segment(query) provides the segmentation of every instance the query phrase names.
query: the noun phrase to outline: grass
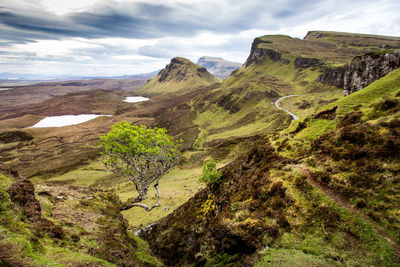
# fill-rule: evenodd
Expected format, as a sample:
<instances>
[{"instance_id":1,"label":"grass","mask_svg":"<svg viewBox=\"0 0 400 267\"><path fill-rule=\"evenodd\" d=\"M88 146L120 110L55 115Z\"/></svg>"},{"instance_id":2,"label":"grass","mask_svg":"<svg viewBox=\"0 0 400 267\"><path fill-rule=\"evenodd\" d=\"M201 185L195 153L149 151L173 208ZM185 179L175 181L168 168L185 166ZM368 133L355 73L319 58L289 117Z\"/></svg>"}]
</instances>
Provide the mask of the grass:
<instances>
[{"instance_id":1,"label":"grass","mask_svg":"<svg viewBox=\"0 0 400 267\"><path fill-rule=\"evenodd\" d=\"M318 137L327 132L336 128L336 122L334 121L322 119L314 119L307 123L307 127L296 135L296 139L305 140L303 139L309 140L313 140Z\"/></svg>"},{"instance_id":2,"label":"grass","mask_svg":"<svg viewBox=\"0 0 400 267\"><path fill-rule=\"evenodd\" d=\"M318 109L322 108L328 104L342 98L344 93L335 91L331 93L325 93L307 94L291 97L285 98L280 102L280 106L285 109L290 111L295 114L301 118L304 118L315 113Z\"/></svg>"},{"instance_id":3,"label":"grass","mask_svg":"<svg viewBox=\"0 0 400 267\"><path fill-rule=\"evenodd\" d=\"M328 266L336 266L336 265L327 261L323 258L319 256L311 254L304 253L303 251L295 249L284 249L270 248L266 248L262 253L264 258L253 266L257 267L261 267L265 266L272 267L294 267L313 266L317 267Z\"/></svg>"},{"instance_id":4,"label":"grass","mask_svg":"<svg viewBox=\"0 0 400 267\"><path fill-rule=\"evenodd\" d=\"M283 35L270 35L259 37L262 41L268 42L257 45L259 48L268 49L272 49L281 53L310 58L316 58L324 60L326 64L345 64L358 55L364 54L368 52L379 51L382 45L390 43L394 45L398 45L399 38L394 38L379 36L352 34L329 32L324 32L323 38L311 38L304 40ZM316 32L317 34L323 32Z\"/></svg>"},{"instance_id":5,"label":"grass","mask_svg":"<svg viewBox=\"0 0 400 267\"><path fill-rule=\"evenodd\" d=\"M199 178L201 174L201 167L191 169L186 169L176 168L164 176L160 181L159 187L161 192L162 205L169 210L167 212L161 208L156 208L149 212L148 212L143 209L138 207L134 207L122 213L132 227L136 228L148 225L158 220L172 212L176 208L184 203L198 191L203 187L199 182ZM115 188L115 189L118 196L124 201L136 195L133 185L134 184L128 183ZM156 201L156 197L151 197L143 203L149 204ZM149 196L154 196L156 191L152 188L149 191Z\"/></svg>"}]
</instances>

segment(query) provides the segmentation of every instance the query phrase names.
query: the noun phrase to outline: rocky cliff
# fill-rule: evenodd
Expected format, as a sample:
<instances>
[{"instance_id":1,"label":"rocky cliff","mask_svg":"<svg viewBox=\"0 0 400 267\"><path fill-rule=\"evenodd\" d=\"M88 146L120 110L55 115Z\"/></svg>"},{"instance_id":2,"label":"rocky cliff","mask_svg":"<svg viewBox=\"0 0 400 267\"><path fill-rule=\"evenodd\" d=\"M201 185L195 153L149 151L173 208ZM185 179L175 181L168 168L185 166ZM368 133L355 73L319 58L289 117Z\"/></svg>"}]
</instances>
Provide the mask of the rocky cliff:
<instances>
[{"instance_id":1,"label":"rocky cliff","mask_svg":"<svg viewBox=\"0 0 400 267\"><path fill-rule=\"evenodd\" d=\"M343 67L335 68L325 68L322 74L316 79L320 82L336 86L345 90L345 94L353 93L367 86L376 80L381 78L400 66L400 51L392 51L394 52L378 53L369 53L365 55L356 57L348 64Z\"/></svg>"},{"instance_id":2,"label":"rocky cliff","mask_svg":"<svg viewBox=\"0 0 400 267\"><path fill-rule=\"evenodd\" d=\"M275 62L279 61L282 57L282 54L272 49L259 48L258 45L262 43L271 43L270 41L266 41L259 39L261 38L257 38L253 41L251 49L250 54L244 65L246 67L254 63L260 63L264 60L265 56L270 58Z\"/></svg>"},{"instance_id":3,"label":"rocky cliff","mask_svg":"<svg viewBox=\"0 0 400 267\"><path fill-rule=\"evenodd\" d=\"M197 64L204 67L205 68L212 74L217 77L223 79L227 78L234 70L239 69L242 65L241 63L229 61L222 58L216 57L212 57L204 56L200 58L199 59L197 63Z\"/></svg>"}]
</instances>

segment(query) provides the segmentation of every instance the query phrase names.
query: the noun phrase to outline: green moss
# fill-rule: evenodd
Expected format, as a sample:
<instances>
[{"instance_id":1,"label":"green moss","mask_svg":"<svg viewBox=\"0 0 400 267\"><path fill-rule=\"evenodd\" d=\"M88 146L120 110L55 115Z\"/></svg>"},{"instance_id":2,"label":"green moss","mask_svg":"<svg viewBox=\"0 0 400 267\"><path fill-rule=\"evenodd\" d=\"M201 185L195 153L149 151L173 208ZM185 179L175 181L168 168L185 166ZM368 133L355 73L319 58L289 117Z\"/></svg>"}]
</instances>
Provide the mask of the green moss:
<instances>
[{"instance_id":1,"label":"green moss","mask_svg":"<svg viewBox=\"0 0 400 267\"><path fill-rule=\"evenodd\" d=\"M335 129L336 125L335 121L320 119L314 119L307 123L307 127L298 133L296 136L297 139L305 139L312 140L331 130Z\"/></svg>"},{"instance_id":2,"label":"green moss","mask_svg":"<svg viewBox=\"0 0 400 267\"><path fill-rule=\"evenodd\" d=\"M133 237L137 243L138 245L136 255L141 262L145 263L150 264L153 266L163 266L161 262L155 257L152 254L151 256L151 251L147 242L142 239L138 237Z\"/></svg>"},{"instance_id":3,"label":"green moss","mask_svg":"<svg viewBox=\"0 0 400 267\"><path fill-rule=\"evenodd\" d=\"M313 254L306 253L300 250L292 249L284 249L268 248L262 251L263 256L262 260L258 262L253 266L258 267L266 266L273 267L288 267L317 266L336 266L336 264L332 263L321 257Z\"/></svg>"}]
</instances>

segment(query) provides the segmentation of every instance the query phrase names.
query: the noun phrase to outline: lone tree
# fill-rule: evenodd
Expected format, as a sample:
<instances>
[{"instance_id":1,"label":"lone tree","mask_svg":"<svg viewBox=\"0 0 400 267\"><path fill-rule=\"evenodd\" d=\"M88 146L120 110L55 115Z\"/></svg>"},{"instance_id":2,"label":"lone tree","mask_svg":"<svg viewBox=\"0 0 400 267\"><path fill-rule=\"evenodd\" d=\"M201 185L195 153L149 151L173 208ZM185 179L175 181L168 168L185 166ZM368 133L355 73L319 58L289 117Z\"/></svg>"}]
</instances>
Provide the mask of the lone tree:
<instances>
[{"instance_id":1,"label":"lone tree","mask_svg":"<svg viewBox=\"0 0 400 267\"><path fill-rule=\"evenodd\" d=\"M144 126L135 126L125 121L111 126L112 130L106 135L100 137L100 143L104 150L103 154L106 167L115 173L126 177L134 183L138 194L137 198L132 198L123 204L121 210L126 210L136 206L141 207L148 211L161 205L161 195L158 186L160 178L178 164L181 155L178 149L179 141L175 142L172 137L168 135L166 130L162 128L157 128L151 129ZM151 206L141 203L139 203L148 198L148 189L153 182L156 190L157 202Z\"/></svg>"}]
</instances>

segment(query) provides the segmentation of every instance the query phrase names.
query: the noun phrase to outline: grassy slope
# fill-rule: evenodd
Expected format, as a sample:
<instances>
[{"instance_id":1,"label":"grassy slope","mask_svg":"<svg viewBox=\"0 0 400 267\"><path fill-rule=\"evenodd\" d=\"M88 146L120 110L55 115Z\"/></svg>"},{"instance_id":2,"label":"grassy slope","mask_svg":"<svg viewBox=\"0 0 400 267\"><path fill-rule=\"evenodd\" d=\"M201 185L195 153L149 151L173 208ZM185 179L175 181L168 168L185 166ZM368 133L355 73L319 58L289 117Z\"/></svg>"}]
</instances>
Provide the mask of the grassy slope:
<instances>
[{"instance_id":1,"label":"grassy slope","mask_svg":"<svg viewBox=\"0 0 400 267\"><path fill-rule=\"evenodd\" d=\"M169 71L168 76L166 80L160 82L161 72L154 78L146 82L137 92L147 95L173 93L183 90L188 91L197 87L212 85L221 81L206 71L199 71L202 67L193 63L189 60L181 57L177 57L172 60L177 60L183 64L170 63L167 67L172 64L178 67ZM180 77L183 73L185 77Z\"/></svg>"},{"instance_id":2,"label":"grassy slope","mask_svg":"<svg viewBox=\"0 0 400 267\"><path fill-rule=\"evenodd\" d=\"M312 176L325 187L353 207L353 214L339 206L335 206L339 212L358 224L363 224L358 231L362 229L368 229L369 233L363 236L357 235L357 242L361 242L362 251L368 248L375 256L386 255L386 259L380 263L386 266L395 266L394 259L394 253L388 243L384 244L384 235L390 236L398 245L400 241L398 223L400 219L399 201L400 193L396 178L400 161L398 154L398 136L400 112L400 70L395 70L390 74L355 93L329 104L319 111L326 110L338 105L336 120L317 119L312 116L305 120L305 128L296 133L292 133L298 126L298 122L287 129L275 144L282 155L291 156L310 170ZM280 248L267 249L263 252L264 258L255 266L295 266L300 263L322 266L329 265L321 262L321 255L327 255L334 244L336 252L340 243L344 250L337 256L342 257L349 252L342 234L331 236L330 244L318 244L318 237L290 237L288 241L282 240L276 245ZM290 179L282 178L288 188L299 188L299 178ZM346 122L355 112L361 112L361 120ZM361 264L362 260L356 257L344 265ZM379 242L385 248L386 252L380 251L378 246L373 242ZM288 177L297 170L288 169L284 177ZM351 225L348 221L342 225L343 229L351 229ZM323 200L330 205L336 205L324 195ZM307 199L299 198L300 203L307 207ZM313 246L325 247L323 251L314 251ZM396 103L388 108L384 108L386 103ZM322 195L319 189L312 189ZM301 197L295 192L295 198ZM321 237L327 233L320 233ZM291 194L293 189L288 189ZM296 174L301 177L302 173Z\"/></svg>"},{"instance_id":3,"label":"grassy slope","mask_svg":"<svg viewBox=\"0 0 400 267\"><path fill-rule=\"evenodd\" d=\"M107 199L106 195L96 194L90 200L86 200L89 196L87 191L76 188L41 186L38 191L45 191L47 195L35 196L40 200L42 220L47 220L60 228L46 228L46 221L34 221L24 213L24 209L32 209L32 207L24 202L13 201L7 189L14 183L15 179L0 173L0 251L0 265L9 266L77 266L83 265L92 266L114 266L122 264L161 264L150 254L145 242L137 238L128 237L123 225L123 220L110 206L113 198ZM125 249L120 258L111 251ZM55 200L56 194L62 195L65 200ZM53 234L54 229L61 229L56 232L62 234ZM111 238L109 230L113 230Z\"/></svg>"},{"instance_id":4,"label":"grassy slope","mask_svg":"<svg viewBox=\"0 0 400 267\"><path fill-rule=\"evenodd\" d=\"M319 189L310 184L301 169L296 167L295 162L279 157L269 145L268 141L263 139L256 143L250 152L223 168L223 179L221 184L203 190L169 216L160 220L152 233L146 237L155 252L169 265L186 265L194 262L210 266L248 265L255 260L254 253L258 248L265 248L259 255L262 259L258 266L302 266L305 264L315 266L397 266L393 250L387 240L374 232L370 223L356 216L330 199Z\"/></svg>"},{"instance_id":5,"label":"grassy slope","mask_svg":"<svg viewBox=\"0 0 400 267\"><path fill-rule=\"evenodd\" d=\"M338 118L343 116L348 113L358 110L362 111L364 115L364 119L373 123L376 116L388 119L394 118L396 114L373 114L374 110L373 105L383 101L385 98L395 98L395 96L400 89L400 70L398 69L393 71L386 76L376 81L365 88L346 97L342 98L319 109L318 112L330 109L336 106L338 106L337 112ZM293 140L307 140L309 141L317 137L330 130L334 129L337 124L337 120L329 121L311 117L307 123L307 128L294 135ZM286 133L293 131L297 127L300 122L297 122L283 132Z\"/></svg>"}]
</instances>

